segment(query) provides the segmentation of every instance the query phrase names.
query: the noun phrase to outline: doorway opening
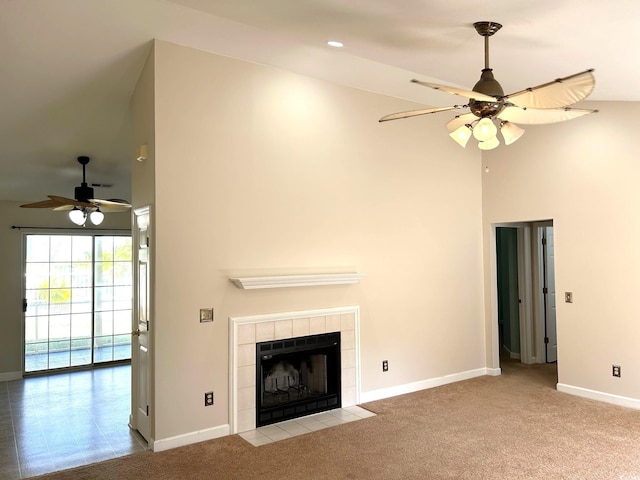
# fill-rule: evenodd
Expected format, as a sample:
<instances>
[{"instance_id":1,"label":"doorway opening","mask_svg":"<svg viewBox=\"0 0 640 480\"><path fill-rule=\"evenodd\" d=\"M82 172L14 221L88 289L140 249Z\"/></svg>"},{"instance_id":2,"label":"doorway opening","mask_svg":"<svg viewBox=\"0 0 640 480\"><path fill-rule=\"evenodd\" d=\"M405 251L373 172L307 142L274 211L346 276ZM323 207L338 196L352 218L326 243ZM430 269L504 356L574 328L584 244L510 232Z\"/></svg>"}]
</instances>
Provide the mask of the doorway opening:
<instances>
[{"instance_id":1,"label":"doorway opening","mask_svg":"<svg viewBox=\"0 0 640 480\"><path fill-rule=\"evenodd\" d=\"M501 366L505 362L528 364L557 364L557 347L555 275L553 221L537 222L502 224L495 228L496 250L498 352Z\"/></svg>"}]
</instances>

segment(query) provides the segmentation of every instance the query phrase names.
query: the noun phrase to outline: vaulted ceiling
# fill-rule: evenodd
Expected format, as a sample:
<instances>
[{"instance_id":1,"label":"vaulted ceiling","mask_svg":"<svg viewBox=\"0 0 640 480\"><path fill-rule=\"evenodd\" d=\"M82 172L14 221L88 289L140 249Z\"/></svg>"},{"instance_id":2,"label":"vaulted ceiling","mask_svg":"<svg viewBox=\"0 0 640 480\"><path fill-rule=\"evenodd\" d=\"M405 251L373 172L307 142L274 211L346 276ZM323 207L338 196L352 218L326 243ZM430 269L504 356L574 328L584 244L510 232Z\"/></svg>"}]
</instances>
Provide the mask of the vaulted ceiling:
<instances>
[{"instance_id":1,"label":"vaulted ceiling","mask_svg":"<svg viewBox=\"0 0 640 480\"><path fill-rule=\"evenodd\" d=\"M483 41L472 27L473 21L499 21L504 27L491 39L491 67L506 91L515 91L594 67L597 83L590 100L640 101L640 2L629 0L610 2L586 2L582 0L487 0L483 2L419 0L3 0L0 5L0 88L3 93L0 108L0 200L37 201L49 194L72 196L74 187L80 183L81 169L74 159L81 154L93 158L87 170L87 182L114 184L109 188L95 188L98 198L130 198L129 165L131 157L129 100L153 38L278 67L374 92L412 100L428 106L445 106L458 103L449 95L409 83L414 78L471 89L484 65ZM341 50L327 46L328 39L345 43Z\"/></svg>"}]
</instances>

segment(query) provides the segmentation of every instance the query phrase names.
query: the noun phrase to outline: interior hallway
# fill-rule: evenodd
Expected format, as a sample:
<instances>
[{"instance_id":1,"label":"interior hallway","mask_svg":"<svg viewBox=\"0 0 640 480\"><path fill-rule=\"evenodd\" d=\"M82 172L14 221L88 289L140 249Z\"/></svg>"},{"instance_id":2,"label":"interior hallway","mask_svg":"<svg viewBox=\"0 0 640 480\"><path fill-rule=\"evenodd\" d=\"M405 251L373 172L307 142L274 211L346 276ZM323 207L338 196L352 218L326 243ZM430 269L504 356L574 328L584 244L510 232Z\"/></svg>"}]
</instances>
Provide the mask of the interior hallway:
<instances>
[{"instance_id":1,"label":"interior hallway","mask_svg":"<svg viewBox=\"0 0 640 480\"><path fill-rule=\"evenodd\" d=\"M129 429L128 422L130 407L131 384L130 380L131 370L130 364L25 379L0 383L0 478L8 480L26 478L45 473L100 461L146 450L148 445L139 434Z\"/></svg>"}]
</instances>

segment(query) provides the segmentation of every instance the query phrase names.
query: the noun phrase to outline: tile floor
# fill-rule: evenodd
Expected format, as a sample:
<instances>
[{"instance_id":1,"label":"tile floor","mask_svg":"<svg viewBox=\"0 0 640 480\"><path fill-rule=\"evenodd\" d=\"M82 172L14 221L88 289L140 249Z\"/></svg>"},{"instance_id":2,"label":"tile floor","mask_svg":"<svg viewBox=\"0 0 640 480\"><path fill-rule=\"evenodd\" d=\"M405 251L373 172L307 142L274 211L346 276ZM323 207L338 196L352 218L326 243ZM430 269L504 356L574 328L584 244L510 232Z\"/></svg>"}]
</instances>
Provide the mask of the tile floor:
<instances>
[{"instance_id":1,"label":"tile floor","mask_svg":"<svg viewBox=\"0 0 640 480\"><path fill-rule=\"evenodd\" d=\"M144 439L127 427L130 408L130 365L121 366L97 368L93 370L58 374L0 383L0 478L4 480L21 479L143 451L148 448ZM373 412L354 406L320 413L259 428L239 435L255 447L276 441L373 416Z\"/></svg>"},{"instance_id":2,"label":"tile floor","mask_svg":"<svg viewBox=\"0 0 640 480\"><path fill-rule=\"evenodd\" d=\"M0 478L7 480L25 478L146 450L146 443L142 437L128 428L128 418L130 411L130 365L112 366L92 370L58 374L0 383Z\"/></svg>"},{"instance_id":3,"label":"tile floor","mask_svg":"<svg viewBox=\"0 0 640 480\"><path fill-rule=\"evenodd\" d=\"M356 421L376 415L374 413L357 406L352 406L323 412L308 416L262 427L238 434L245 440L256 447L277 441L349 422Z\"/></svg>"}]
</instances>

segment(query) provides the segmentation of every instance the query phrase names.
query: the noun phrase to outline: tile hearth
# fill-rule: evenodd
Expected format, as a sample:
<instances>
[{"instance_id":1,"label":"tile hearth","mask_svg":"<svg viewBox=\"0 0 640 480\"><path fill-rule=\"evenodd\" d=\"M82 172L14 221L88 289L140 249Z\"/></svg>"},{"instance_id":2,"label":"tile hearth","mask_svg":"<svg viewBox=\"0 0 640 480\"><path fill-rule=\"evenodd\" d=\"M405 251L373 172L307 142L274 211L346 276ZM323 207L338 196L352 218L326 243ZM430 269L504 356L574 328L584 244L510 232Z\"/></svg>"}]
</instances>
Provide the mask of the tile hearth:
<instances>
[{"instance_id":1,"label":"tile hearth","mask_svg":"<svg viewBox=\"0 0 640 480\"><path fill-rule=\"evenodd\" d=\"M351 406L332 410L274 424L247 431L239 434L239 436L251 444L256 447L289 438L309 433L331 427L375 416L375 413L357 406Z\"/></svg>"}]
</instances>

